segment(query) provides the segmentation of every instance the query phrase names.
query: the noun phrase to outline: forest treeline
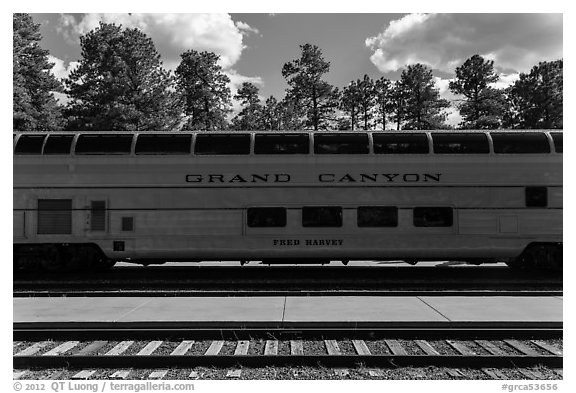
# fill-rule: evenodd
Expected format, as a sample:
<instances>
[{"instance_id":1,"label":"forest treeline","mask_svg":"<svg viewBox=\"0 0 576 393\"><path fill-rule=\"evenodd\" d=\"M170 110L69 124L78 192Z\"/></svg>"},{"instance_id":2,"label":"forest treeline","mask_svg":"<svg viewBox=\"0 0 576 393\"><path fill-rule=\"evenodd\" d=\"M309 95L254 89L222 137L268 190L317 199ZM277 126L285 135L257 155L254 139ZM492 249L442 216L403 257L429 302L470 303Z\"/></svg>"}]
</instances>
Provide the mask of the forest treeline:
<instances>
[{"instance_id":1,"label":"forest treeline","mask_svg":"<svg viewBox=\"0 0 576 393\"><path fill-rule=\"evenodd\" d=\"M256 84L244 82L232 97L229 78L218 64L219 56L212 52L191 50L182 53L180 63L173 72L163 68L161 58L151 38L140 30L101 22L98 27L80 37L81 55L78 66L65 78L59 81L50 71L54 65L49 62L49 53L40 46L41 36L39 27L28 14L13 14L13 126L15 131L100 130L124 131L169 130L295 130L452 129L446 122L449 108L455 105L462 118L459 129L559 129L563 128L563 60L540 62L507 88L498 89L493 86L499 79L492 61L475 54L455 69L456 77L449 82L449 89L458 98L453 103L441 98L431 68L421 63L409 65L403 69L399 79L394 81L381 77L375 80L366 75L341 87L333 86L324 79L332 66L323 57L321 49L309 43L300 46L301 57L283 64L281 71L288 85L283 99L271 96L262 100ZM54 92L65 94L68 98L62 106L54 96ZM239 101L241 108L237 114L232 114L232 100Z\"/></svg>"}]
</instances>

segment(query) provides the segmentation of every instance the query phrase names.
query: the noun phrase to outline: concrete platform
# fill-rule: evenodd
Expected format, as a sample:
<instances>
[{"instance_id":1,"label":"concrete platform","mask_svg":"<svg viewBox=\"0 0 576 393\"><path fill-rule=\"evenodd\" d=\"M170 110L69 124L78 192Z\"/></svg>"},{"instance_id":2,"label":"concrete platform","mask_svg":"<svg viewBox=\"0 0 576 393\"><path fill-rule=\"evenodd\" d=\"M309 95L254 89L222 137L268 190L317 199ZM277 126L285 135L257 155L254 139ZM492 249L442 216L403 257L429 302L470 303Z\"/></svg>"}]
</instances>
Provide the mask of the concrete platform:
<instances>
[{"instance_id":1,"label":"concrete platform","mask_svg":"<svg viewBox=\"0 0 576 393\"><path fill-rule=\"evenodd\" d=\"M97 297L13 298L13 320L15 329L31 326L56 327L60 326L133 328L210 328L214 327L245 328L263 327L308 328L320 327L359 328L394 328L426 326L444 328L496 326L501 328L512 327L539 327L558 328L562 326L562 297L459 297L425 296L419 297L332 296L328 297L145 297Z\"/></svg>"}]
</instances>

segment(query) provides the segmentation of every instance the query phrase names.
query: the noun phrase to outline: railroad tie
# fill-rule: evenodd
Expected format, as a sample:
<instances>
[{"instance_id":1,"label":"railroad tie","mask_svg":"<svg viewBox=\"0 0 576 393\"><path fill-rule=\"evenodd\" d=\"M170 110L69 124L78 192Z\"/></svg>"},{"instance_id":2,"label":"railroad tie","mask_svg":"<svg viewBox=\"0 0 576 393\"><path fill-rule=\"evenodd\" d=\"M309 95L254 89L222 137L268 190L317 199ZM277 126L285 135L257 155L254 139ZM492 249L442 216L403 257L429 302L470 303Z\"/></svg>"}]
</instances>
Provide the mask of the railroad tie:
<instances>
[{"instance_id":1,"label":"railroad tie","mask_svg":"<svg viewBox=\"0 0 576 393\"><path fill-rule=\"evenodd\" d=\"M507 340L502 340L505 342L509 345L511 346L525 355L530 356L541 356L541 354L532 348L525 344L517 340L505 339Z\"/></svg>"},{"instance_id":2,"label":"railroad tie","mask_svg":"<svg viewBox=\"0 0 576 393\"><path fill-rule=\"evenodd\" d=\"M481 370L488 376L493 379L496 380L501 380L508 379L508 377L503 373L500 370L492 368L482 368Z\"/></svg>"},{"instance_id":3,"label":"railroad tie","mask_svg":"<svg viewBox=\"0 0 576 393\"><path fill-rule=\"evenodd\" d=\"M184 340L171 352L170 356L181 356L186 354L190 349L193 346L194 342L193 340Z\"/></svg>"},{"instance_id":4,"label":"railroad tie","mask_svg":"<svg viewBox=\"0 0 576 393\"><path fill-rule=\"evenodd\" d=\"M276 340L267 340L265 346L264 351L264 355L273 356L277 355L278 353L278 341Z\"/></svg>"},{"instance_id":5,"label":"railroad tie","mask_svg":"<svg viewBox=\"0 0 576 393\"><path fill-rule=\"evenodd\" d=\"M395 340L384 340L387 345L390 349L393 355L403 356L407 355L407 353L403 346L401 345L399 341Z\"/></svg>"},{"instance_id":6,"label":"railroad tie","mask_svg":"<svg viewBox=\"0 0 576 393\"><path fill-rule=\"evenodd\" d=\"M129 378L128 377L130 373L131 370L117 370L119 371L115 371L112 375L111 373L110 378L115 379L120 379L124 380Z\"/></svg>"},{"instance_id":7,"label":"railroad tie","mask_svg":"<svg viewBox=\"0 0 576 393\"><path fill-rule=\"evenodd\" d=\"M207 356L213 356L218 355L223 346L224 342L223 340L216 340L211 343L211 344L207 350L204 355Z\"/></svg>"},{"instance_id":8,"label":"railroad tie","mask_svg":"<svg viewBox=\"0 0 576 393\"><path fill-rule=\"evenodd\" d=\"M36 343L14 355L14 356L18 357L19 356L30 356L35 354L45 347L51 342L48 341L45 341L41 342L36 342Z\"/></svg>"},{"instance_id":9,"label":"railroad tie","mask_svg":"<svg viewBox=\"0 0 576 393\"><path fill-rule=\"evenodd\" d=\"M449 376L456 378L460 378L464 377L464 375L460 370L456 369L449 369L446 371Z\"/></svg>"},{"instance_id":10,"label":"railroad tie","mask_svg":"<svg viewBox=\"0 0 576 393\"><path fill-rule=\"evenodd\" d=\"M250 341L248 340L241 340L240 342L239 340L235 349L234 356L238 356L247 355L249 348Z\"/></svg>"},{"instance_id":11,"label":"railroad tie","mask_svg":"<svg viewBox=\"0 0 576 393\"><path fill-rule=\"evenodd\" d=\"M94 341L88 345L72 355L75 356L86 356L92 354L96 352L103 347L109 342L107 341Z\"/></svg>"},{"instance_id":12,"label":"railroad tie","mask_svg":"<svg viewBox=\"0 0 576 393\"><path fill-rule=\"evenodd\" d=\"M142 349L135 355L137 356L148 356L152 354L156 349L162 345L163 341L152 341L149 343Z\"/></svg>"},{"instance_id":13,"label":"railroad tie","mask_svg":"<svg viewBox=\"0 0 576 393\"><path fill-rule=\"evenodd\" d=\"M198 379L200 377L197 371L193 371L189 374L189 378L192 379Z\"/></svg>"},{"instance_id":14,"label":"railroad tie","mask_svg":"<svg viewBox=\"0 0 576 393\"><path fill-rule=\"evenodd\" d=\"M334 373L336 376L344 378L349 376L350 372L349 373L349 369L343 368L335 368L334 371Z\"/></svg>"},{"instance_id":15,"label":"railroad tie","mask_svg":"<svg viewBox=\"0 0 576 393\"><path fill-rule=\"evenodd\" d=\"M558 375L563 378L563 369L561 368L554 368L553 371Z\"/></svg>"},{"instance_id":16,"label":"railroad tie","mask_svg":"<svg viewBox=\"0 0 576 393\"><path fill-rule=\"evenodd\" d=\"M168 372L168 370L166 369L162 369L160 370L156 370L151 373L148 377L148 379L163 379L166 375Z\"/></svg>"},{"instance_id":17,"label":"railroad tie","mask_svg":"<svg viewBox=\"0 0 576 393\"><path fill-rule=\"evenodd\" d=\"M352 343L358 355L371 355L371 353L364 340L352 340Z\"/></svg>"},{"instance_id":18,"label":"railroad tie","mask_svg":"<svg viewBox=\"0 0 576 393\"><path fill-rule=\"evenodd\" d=\"M43 354L42 356L57 356L65 353L79 344L79 341L69 341L62 344Z\"/></svg>"},{"instance_id":19,"label":"railroad tie","mask_svg":"<svg viewBox=\"0 0 576 393\"><path fill-rule=\"evenodd\" d=\"M384 371L377 369L369 369L368 372L369 376L379 378L384 377Z\"/></svg>"},{"instance_id":20,"label":"railroad tie","mask_svg":"<svg viewBox=\"0 0 576 393\"><path fill-rule=\"evenodd\" d=\"M536 370L532 370L528 369L518 368L517 371L519 372L525 377L530 380L543 380L547 378L543 375L543 374Z\"/></svg>"},{"instance_id":21,"label":"railroad tie","mask_svg":"<svg viewBox=\"0 0 576 393\"><path fill-rule=\"evenodd\" d=\"M72 380L87 380L97 372L97 370L83 370L79 372L71 377Z\"/></svg>"},{"instance_id":22,"label":"railroad tie","mask_svg":"<svg viewBox=\"0 0 576 393\"><path fill-rule=\"evenodd\" d=\"M241 369L235 369L233 370L229 370L226 375L227 378L240 378L241 376Z\"/></svg>"},{"instance_id":23,"label":"railroad tie","mask_svg":"<svg viewBox=\"0 0 576 393\"><path fill-rule=\"evenodd\" d=\"M290 344L291 355L301 356L304 355L303 347L303 343L302 340L292 340L291 339Z\"/></svg>"},{"instance_id":24,"label":"railroad tie","mask_svg":"<svg viewBox=\"0 0 576 393\"><path fill-rule=\"evenodd\" d=\"M325 346L327 351L329 355L340 355L342 354L338 344L336 340L324 340Z\"/></svg>"},{"instance_id":25,"label":"railroad tie","mask_svg":"<svg viewBox=\"0 0 576 393\"><path fill-rule=\"evenodd\" d=\"M135 341L122 341L105 354L105 356L117 356L125 352L134 342Z\"/></svg>"},{"instance_id":26,"label":"railroad tie","mask_svg":"<svg viewBox=\"0 0 576 393\"><path fill-rule=\"evenodd\" d=\"M497 346L489 341L485 340L475 340L476 343L492 355L499 356L505 356L508 354L503 350L501 349Z\"/></svg>"},{"instance_id":27,"label":"railroad tie","mask_svg":"<svg viewBox=\"0 0 576 393\"><path fill-rule=\"evenodd\" d=\"M531 340L532 343L545 350L557 356L561 356L563 355L562 350L546 342L539 340Z\"/></svg>"},{"instance_id":28,"label":"railroad tie","mask_svg":"<svg viewBox=\"0 0 576 393\"><path fill-rule=\"evenodd\" d=\"M28 371L29 370L24 370L22 371L13 371L13 380L18 380L22 378Z\"/></svg>"},{"instance_id":29,"label":"railroad tie","mask_svg":"<svg viewBox=\"0 0 576 393\"><path fill-rule=\"evenodd\" d=\"M460 354L464 356L476 356L476 353L471 349L466 346L462 343L451 340L445 340L446 342Z\"/></svg>"},{"instance_id":30,"label":"railroad tie","mask_svg":"<svg viewBox=\"0 0 576 393\"><path fill-rule=\"evenodd\" d=\"M424 351L426 355L433 356L439 356L440 354L432 345L425 340L416 340L415 342L419 348L423 350Z\"/></svg>"}]
</instances>

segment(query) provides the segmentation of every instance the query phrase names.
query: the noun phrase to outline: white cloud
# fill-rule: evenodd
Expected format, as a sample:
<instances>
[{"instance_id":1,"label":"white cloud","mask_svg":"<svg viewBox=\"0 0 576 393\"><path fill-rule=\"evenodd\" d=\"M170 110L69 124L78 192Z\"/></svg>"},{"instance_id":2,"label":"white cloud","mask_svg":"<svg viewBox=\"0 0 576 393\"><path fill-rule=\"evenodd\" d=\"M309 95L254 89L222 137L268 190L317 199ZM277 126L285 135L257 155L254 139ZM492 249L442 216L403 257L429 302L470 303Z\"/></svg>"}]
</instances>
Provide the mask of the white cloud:
<instances>
[{"instance_id":1,"label":"white cloud","mask_svg":"<svg viewBox=\"0 0 576 393\"><path fill-rule=\"evenodd\" d=\"M127 28L137 28L141 30L153 39L155 46L167 63L179 62L179 55L187 50L211 51L221 56L220 65L225 69L233 66L239 59L244 48L243 35L247 32L258 32L247 24L243 22L234 22L229 14L218 13L208 14L147 14L134 13L130 14L85 14L79 21L69 15L62 15L59 30L65 36L77 36L85 34L98 26L100 21L107 23L114 23Z\"/></svg>"},{"instance_id":2,"label":"white cloud","mask_svg":"<svg viewBox=\"0 0 576 393\"><path fill-rule=\"evenodd\" d=\"M375 36L366 39L364 44L374 52L370 58L374 65L382 72L396 71L411 63L420 62L438 70L450 73L466 59L475 54L483 54L486 58L494 60L495 65L498 69L516 72L526 72L540 61L560 59L563 55L562 14L409 14L397 20L391 21L384 31Z\"/></svg>"},{"instance_id":3,"label":"white cloud","mask_svg":"<svg viewBox=\"0 0 576 393\"><path fill-rule=\"evenodd\" d=\"M56 78L61 79L67 78L69 76L70 72L74 70L79 64L79 62L71 62L66 66L64 61L51 55L48 55L48 60L50 63L54 63L54 65L50 71Z\"/></svg>"},{"instance_id":4,"label":"white cloud","mask_svg":"<svg viewBox=\"0 0 576 393\"><path fill-rule=\"evenodd\" d=\"M496 82L489 85L492 87L498 89L503 89L510 86L511 85L516 81L519 79L519 73L514 73L506 74L502 73L500 74L499 75L499 80Z\"/></svg>"}]
</instances>

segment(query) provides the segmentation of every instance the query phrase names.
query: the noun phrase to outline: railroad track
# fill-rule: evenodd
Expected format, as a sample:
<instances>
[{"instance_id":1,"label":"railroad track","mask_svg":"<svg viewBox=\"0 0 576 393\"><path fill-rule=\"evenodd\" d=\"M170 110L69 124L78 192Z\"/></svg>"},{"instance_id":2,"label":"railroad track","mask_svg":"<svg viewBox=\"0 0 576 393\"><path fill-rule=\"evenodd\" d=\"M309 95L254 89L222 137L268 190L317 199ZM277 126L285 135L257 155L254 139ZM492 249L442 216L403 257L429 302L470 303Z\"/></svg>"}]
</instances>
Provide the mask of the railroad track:
<instances>
[{"instance_id":1,"label":"railroad track","mask_svg":"<svg viewBox=\"0 0 576 393\"><path fill-rule=\"evenodd\" d=\"M350 295L358 296L367 295L470 295L493 296L504 294L509 296L562 295L562 276L555 274L536 275L499 267L441 268L428 267L416 268L409 267L403 268L332 267L328 268L306 267L266 267L257 266L244 268L232 267L194 267L116 268L108 272L91 274L87 279L86 275L72 274L61 275L49 274L36 274L28 275L17 272L14 277L13 290L14 296L107 296L120 293L124 296L142 296L152 292L155 296L226 296L230 294L236 296L274 296L305 295L309 296Z\"/></svg>"},{"instance_id":2,"label":"railroad track","mask_svg":"<svg viewBox=\"0 0 576 393\"><path fill-rule=\"evenodd\" d=\"M333 368L344 376L359 365L365 368L370 376L377 377L386 369L398 367L446 367L453 377L463 376L461 369L474 368L494 379L502 379L506 376L499 370L513 367L528 379L548 379L537 369L526 369L535 366L550 368L558 378L562 376L562 330L558 329L421 329L342 330L338 329L262 330L194 330L168 331L143 329L136 333L132 330L87 330L70 328L57 330L35 329L15 330L13 365L16 379L34 375L33 369L60 368L72 369L71 378L87 379L96 374L108 373L110 378L127 378L138 369L150 369L155 375L148 375L151 379L164 377L170 368L220 367L235 373L245 367L325 366Z\"/></svg>"}]
</instances>

